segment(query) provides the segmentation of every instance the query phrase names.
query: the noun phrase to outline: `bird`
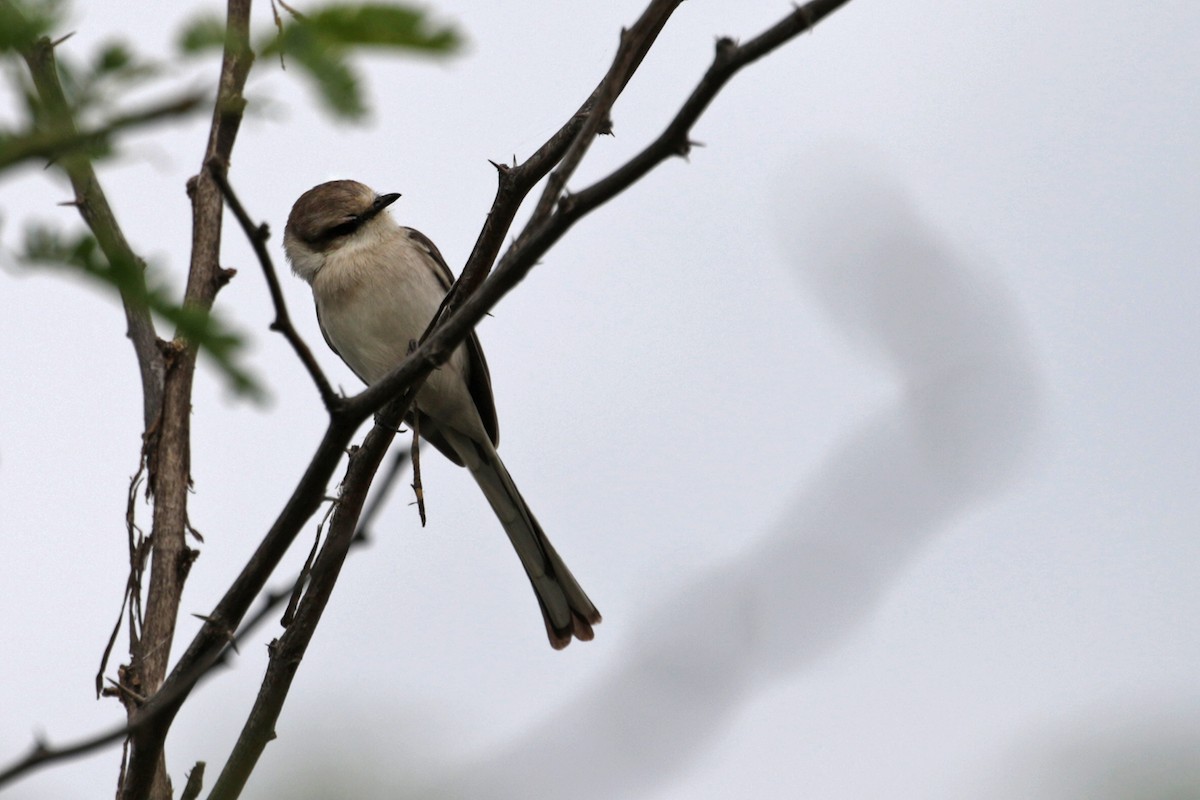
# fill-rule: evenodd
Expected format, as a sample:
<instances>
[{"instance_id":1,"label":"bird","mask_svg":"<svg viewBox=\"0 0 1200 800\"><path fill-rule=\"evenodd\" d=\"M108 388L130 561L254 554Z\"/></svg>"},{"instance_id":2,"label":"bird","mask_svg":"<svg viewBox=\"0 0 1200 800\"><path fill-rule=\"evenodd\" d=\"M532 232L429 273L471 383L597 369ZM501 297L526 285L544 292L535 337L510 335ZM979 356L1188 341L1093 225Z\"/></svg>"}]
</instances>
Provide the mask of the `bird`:
<instances>
[{"instance_id":1,"label":"bird","mask_svg":"<svg viewBox=\"0 0 1200 800\"><path fill-rule=\"evenodd\" d=\"M411 343L419 340L454 281L451 271L434 243L419 231L398 224L387 209L401 196L397 193L379 194L358 180L334 180L312 187L295 201L284 229L284 251L294 273L311 286L319 327L328 345L366 385L374 384L395 368L408 354ZM541 609L550 645L561 650L574 639L591 640L601 616L544 533L497 452L499 430L488 367L477 335L473 332L441 366L431 372L414 400L420 436L454 463L469 470L505 530L527 574ZM405 420L414 425L412 408Z\"/></svg>"}]
</instances>

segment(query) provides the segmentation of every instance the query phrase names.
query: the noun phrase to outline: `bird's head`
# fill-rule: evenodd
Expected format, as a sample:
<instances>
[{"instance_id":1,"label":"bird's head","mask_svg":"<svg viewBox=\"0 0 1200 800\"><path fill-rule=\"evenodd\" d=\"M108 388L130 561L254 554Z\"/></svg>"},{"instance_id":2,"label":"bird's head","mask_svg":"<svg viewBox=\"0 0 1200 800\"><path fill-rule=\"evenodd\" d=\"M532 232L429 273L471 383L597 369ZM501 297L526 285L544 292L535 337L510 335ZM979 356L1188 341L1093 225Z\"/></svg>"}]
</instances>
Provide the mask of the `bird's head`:
<instances>
[{"instance_id":1,"label":"bird's head","mask_svg":"<svg viewBox=\"0 0 1200 800\"><path fill-rule=\"evenodd\" d=\"M353 242L365 240L377 232L375 228L381 225L395 227L385 209L401 196L395 193L380 195L364 184L351 180L337 180L320 184L302 194L292 207L284 232L284 250L295 274L310 283L325 264L328 257Z\"/></svg>"}]
</instances>

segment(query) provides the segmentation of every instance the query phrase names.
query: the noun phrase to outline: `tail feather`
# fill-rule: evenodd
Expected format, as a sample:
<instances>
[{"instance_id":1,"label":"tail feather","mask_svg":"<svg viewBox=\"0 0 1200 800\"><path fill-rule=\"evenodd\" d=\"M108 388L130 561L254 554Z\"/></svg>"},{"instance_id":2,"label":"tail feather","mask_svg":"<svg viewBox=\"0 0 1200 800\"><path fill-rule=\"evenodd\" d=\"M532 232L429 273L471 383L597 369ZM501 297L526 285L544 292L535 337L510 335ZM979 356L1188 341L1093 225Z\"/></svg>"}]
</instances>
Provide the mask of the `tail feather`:
<instances>
[{"instance_id":1,"label":"tail feather","mask_svg":"<svg viewBox=\"0 0 1200 800\"><path fill-rule=\"evenodd\" d=\"M457 433L443 430L443 434L471 472L507 533L525 569L541 608L550 642L555 649L563 649L575 638L586 641L595 637L591 626L601 621L601 616L548 539L525 502L491 442L481 443Z\"/></svg>"}]
</instances>

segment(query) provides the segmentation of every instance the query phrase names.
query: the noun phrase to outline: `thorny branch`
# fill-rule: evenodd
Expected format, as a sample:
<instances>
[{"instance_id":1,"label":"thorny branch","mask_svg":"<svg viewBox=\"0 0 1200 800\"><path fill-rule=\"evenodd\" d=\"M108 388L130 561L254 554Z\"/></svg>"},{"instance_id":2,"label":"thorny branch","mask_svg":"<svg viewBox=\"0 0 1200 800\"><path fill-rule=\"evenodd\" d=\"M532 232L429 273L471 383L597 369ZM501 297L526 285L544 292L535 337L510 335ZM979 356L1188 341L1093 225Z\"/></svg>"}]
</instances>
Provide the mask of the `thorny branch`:
<instances>
[{"instance_id":1,"label":"thorny branch","mask_svg":"<svg viewBox=\"0 0 1200 800\"><path fill-rule=\"evenodd\" d=\"M148 723L152 718L144 713L135 720L70 745L54 747L43 741L37 741L28 756L0 772L0 785L40 765L86 754L127 737L140 725ZM264 594L257 610L245 618L237 633L224 637L228 646L214 664L202 674L191 676L196 679L180 685L193 685L212 672L212 668L227 664L230 651L237 652L239 644L243 643L291 597L294 588L305 577L298 573L279 587ZM395 457L384 480L379 482L361 517L359 528L354 537L352 544L356 546L371 541L371 525L381 509L390 490L408 462L408 454L400 451ZM164 707L172 699L159 692Z\"/></svg>"},{"instance_id":2,"label":"thorny branch","mask_svg":"<svg viewBox=\"0 0 1200 800\"><path fill-rule=\"evenodd\" d=\"M210 800L231 800L239 795L265 747L274 736L274 726L301 661L330 596L345 557L365 494L419 385L433 364L440 363L469 333L486 312L534 266L542 254L582 216L622 191L660 162L686 151L688 131L723 85L738 70L806 29L847 1L832 3L811 3L741 48L728 39L719 40L715 61L664 134L630 162L590 189L585 201L564 205L539 224L533 219L491 278L427 336L424 342L396 370L380 382L345 403L345 414L372 413L384 402L390 401L360 448L353 453L327 540L313 568L311 583L288 630L272 648L270 663L259 693L232 754L216 783ZM605 85L602 81L599 101L592 113L607 114ZM608 73L613 85L626 83L629 77L616 67ZM660 27L646 26L641 36L653 37ZM640 49L628 33L622 43L633 42L628 52L635 53ZM595 133L586 125L577 136L591 136ZM619 53L616 64L625 63L630 56ZM654 2L649 10L674 5Z\"/></svg>"},{"instance_id":3,"label":"thorny branch","mask_svg":"<svg viewBox=\"0 0 1200 800\"><path fill-rule=\"evenodd\" d=\"M584 138L584 149L596 133L609 133L608 112L614 99L621 93L651 47L673 12L683 0L653 0L632 27L621 35L621 49L613 65L579 109L545 143L520 165L506 166L494 163L498 171L497 193L483 227L459 278L448 294L431 326L452 312L483 283L494 264L519 208L532 188L560 162L573 143ZM592 133L580 135L590 118L594 122L587 126Z\"/></svg>"},{"instance_id":4,"label":"thorny branch","mask_svg":"<svg viewBox=\"0 0 1200 800\"><path fill-rule=\"evenodd\" d=\"M206 166L254 250L264 273L276 314L269 328L282 334L292 347L299 359L308 371L320 394L325 407L331 411L340 404L341 398L332 388L312 352L293 326L272 260L266 248L269 230L266 224L255 225L237 197L228 181L224 164L211 159Z\"/></svg>"},{"instance_id":5,"label":"thorny branch","mask_svg":"<svg viewBox=\"0 0 1200 800\"><path fill-rule=\"evenodd\" d=\"M849 0L815 0L799 8L758 37L740 46L731 39L719 40L715 60L662 135L618 169L576 194L562 195L568 170L548 213L541 219L531 219L488 278L487 272L509 230L517 208L534 184L560 163L582 130L591 138L607 122L608 97L618 95L680 0L653 0L638 23L622 36L622 50L612 69L578 113L521 167L501 168L496 201L467 264L439 318L419 347L382 381L330 408L330 423L306 471L280 515L162 685L130 721L129 726L106 737L55 750L40 744L27 758L0 774L0 785L36 765L93 749L132 730L135 744L130 773L139 757L135 743L142 740L141 773L144 777L151 746L161 751L162 736L194 685L225 656L232 642L231 630L240 622L303 525L316 511L343 452L356 428L379 409L378 422L352 457L331 531L314 565L310 583L291 626L276 647L259 697L244 730L244 738L228 764L230 797L235 797L266 741L348 550L366 491L421 380L455 348L503 295L510 291L580 218L614 197L670 157L687 154L690 129L727 81L738 71L808 29L844 5ZM590 126L584 124L594 110L601 109Z\"/></svg>"},{"instance_id":6,"label":"thorny branch","mask_svg":"<svg viewBox=\"0 0 1200 800\"><path fill-rule=\"evenodd\" d=\"M197 347L177 332L167 351L161 406L150 445L151 458L150 487L154 494L151 568L140 653L135 653L130 665L147 694L164 689L183 587L194 552L186 546L188 496L191 489L191 411ZM228 0L225 43L208 139L201 164L214 160L228 165L246 104L242 92L254 59L249 40L250 0ZM219 266L223 202L221 193L208 171L203 169L187 185L192 204L192 246L183 306L209 312L219 289L228 281L228 273ZM172 794L162 750L173 715L150 715L150 721L137 726L130 738L128 765L121 781L121 800L169 800ZM226 627L217 626L224 636L235 628L241 614ZM173 688L181 703L186 692ZM142 710L134 709L131 717L139 716Z\"/></svg>"}]
</instances>

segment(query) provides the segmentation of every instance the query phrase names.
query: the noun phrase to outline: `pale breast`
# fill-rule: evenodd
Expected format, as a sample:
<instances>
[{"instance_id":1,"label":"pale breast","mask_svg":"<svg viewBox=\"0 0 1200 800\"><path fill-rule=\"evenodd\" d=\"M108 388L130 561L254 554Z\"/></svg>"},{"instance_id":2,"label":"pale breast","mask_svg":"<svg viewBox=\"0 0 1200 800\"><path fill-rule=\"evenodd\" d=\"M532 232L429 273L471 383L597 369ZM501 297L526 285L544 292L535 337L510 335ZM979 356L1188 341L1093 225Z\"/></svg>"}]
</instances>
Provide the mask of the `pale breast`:
<instances>
[{"instance_id":1,"label":"pale breast","mask_svg":"<svg viewBox=\"0 0 1200 800\"><path fill-rule=\"evenodd\" d=\"M395 233L382 240L373 236L340 249L331 255L312 283L323 330L338 353L363 381L374 383L391 371L409 352L410 344L420 338L444 297L445 288L437 276L437 267L425 250L412 242L404 232L394 228ZM431 373L417 401L428 415L471 433L481 425L464 380L467 361L465 349L458 347L448 363Z\"/></svg>"}]
</instances>

